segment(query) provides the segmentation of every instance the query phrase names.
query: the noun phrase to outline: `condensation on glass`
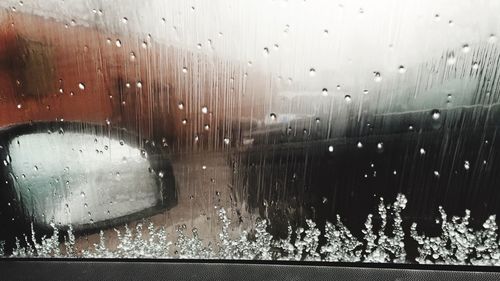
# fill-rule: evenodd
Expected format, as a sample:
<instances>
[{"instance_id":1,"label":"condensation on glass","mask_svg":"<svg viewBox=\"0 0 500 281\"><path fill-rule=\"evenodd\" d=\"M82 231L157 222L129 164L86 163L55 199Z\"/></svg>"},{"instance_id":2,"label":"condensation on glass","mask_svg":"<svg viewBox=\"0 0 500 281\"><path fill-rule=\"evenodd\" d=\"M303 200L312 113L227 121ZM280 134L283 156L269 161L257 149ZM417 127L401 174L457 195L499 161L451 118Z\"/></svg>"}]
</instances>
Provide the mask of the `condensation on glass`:
<instances>
[{"instance_id":1,"label":"condensation on glass","mask_svg":"<svg viewBox=\"0 0 500 281\"><path fill-rule=\"evenodd\" d=\"M496 215L500 210L499 70L500 2L496 1L299 1L244 0L230 1L198 1L5 0L0 3L0 254L7 257L116 257L247 259L500 265L500 248Z\"/></svg>"}]
</instances>

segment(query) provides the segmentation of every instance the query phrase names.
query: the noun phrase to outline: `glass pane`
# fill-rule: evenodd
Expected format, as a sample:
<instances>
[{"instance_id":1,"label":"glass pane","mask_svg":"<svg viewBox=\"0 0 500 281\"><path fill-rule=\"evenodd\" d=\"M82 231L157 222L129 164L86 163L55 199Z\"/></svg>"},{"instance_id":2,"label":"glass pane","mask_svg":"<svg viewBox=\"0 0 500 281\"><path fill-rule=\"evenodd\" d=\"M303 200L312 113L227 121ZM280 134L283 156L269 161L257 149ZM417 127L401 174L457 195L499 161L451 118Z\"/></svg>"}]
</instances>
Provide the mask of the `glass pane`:
<instances>
[{"instance_id":1,"label":"glass pane","mask_svg":"<svg viewBox=\"0 0 500 281\"><path fill-rule=\"evenodd\" d=\"M63 0L4 1L0 1L0 201L0 239L3 256L30 257L96 257L254 259L406 263L428 263L500 265L500 249L496 214L500 211L500 141L497 135L500 119L499 57L500 1L326 1L216 0L212 1L156 0L139 1Z\"/></svg>"}]
</instances>

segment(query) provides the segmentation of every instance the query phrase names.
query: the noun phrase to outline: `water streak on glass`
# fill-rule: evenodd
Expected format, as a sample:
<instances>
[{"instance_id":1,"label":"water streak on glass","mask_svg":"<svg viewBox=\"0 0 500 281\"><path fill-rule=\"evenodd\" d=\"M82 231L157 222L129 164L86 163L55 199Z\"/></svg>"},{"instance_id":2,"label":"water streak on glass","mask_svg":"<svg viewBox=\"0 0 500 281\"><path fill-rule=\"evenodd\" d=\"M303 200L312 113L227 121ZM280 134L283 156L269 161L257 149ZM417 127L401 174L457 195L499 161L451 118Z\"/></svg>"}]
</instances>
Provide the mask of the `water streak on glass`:
<instances>
[{"instance_id":1,"label":"water streak on glass","mask_svg":"<svg viewBox=\"0 0 500 281\"><path fill-rule=\"evenodd\" d=\"M352 1L246 0L226 1L178 0L114 1L92 0L2 0L0 8L0 255L19 257L62 257L248 259L488 265L500 265L500 242L498 236L500 153L500 74L499 70L500 1Z\"/></svg>"}]
</instances>

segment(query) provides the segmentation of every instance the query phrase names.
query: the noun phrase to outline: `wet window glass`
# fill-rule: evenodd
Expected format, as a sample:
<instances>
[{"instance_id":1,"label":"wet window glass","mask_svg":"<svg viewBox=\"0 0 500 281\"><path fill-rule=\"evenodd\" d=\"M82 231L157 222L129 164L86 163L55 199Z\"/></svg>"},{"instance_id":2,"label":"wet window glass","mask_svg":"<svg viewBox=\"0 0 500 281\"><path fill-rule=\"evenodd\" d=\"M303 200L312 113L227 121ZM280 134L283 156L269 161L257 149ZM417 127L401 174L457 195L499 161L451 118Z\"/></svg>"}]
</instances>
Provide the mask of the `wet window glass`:
<instances>
[{"instance_id":1,"label":"wet window glass","mask_svg":"<svg viewBox=\"0 0 500 281\"><path fill-rule=\"evenodd\" d=\"M2 0L0 4L0 255L6 257L133 258L178 258L490 265L500 265L500 246L497 215L500 211L500 22L498 1L409 1L213 0L148 0L144 1L64 0Z\"/></svg>"}]
</instances>

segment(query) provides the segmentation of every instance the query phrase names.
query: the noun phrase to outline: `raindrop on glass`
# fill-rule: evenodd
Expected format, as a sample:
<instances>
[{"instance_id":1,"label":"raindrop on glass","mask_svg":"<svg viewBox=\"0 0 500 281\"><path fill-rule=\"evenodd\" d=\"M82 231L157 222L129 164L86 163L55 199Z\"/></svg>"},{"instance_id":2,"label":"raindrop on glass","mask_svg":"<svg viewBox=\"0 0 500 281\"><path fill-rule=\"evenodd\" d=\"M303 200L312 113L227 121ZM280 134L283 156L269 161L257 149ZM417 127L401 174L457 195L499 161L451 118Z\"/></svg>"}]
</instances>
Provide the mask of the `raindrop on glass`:
<instances>
[{"instance_id":1,"label":"raindrop on glass","mask_svg":"<svg viewBox=\"0 0 500 281\"><path fill-rule=\"evenodd\" d=\"M263 50L263 54L266 58L269 54L269 50L266 46Z\"/></svg>"},{"instance_id":2,"label":"raindrop on glass","mask_svg":"<svg viewBox=\"0 0 500 281\"><path fill-rule=\"evenodd\" d=\"M470 162L468 161L464 161L464 166L465 170L469 170L470 168Z\"/></svg>"},{"instance_id":3,"label":"raindrop on glass","mask_svg":"<svg viewBox=\"0 0 500 281\"><path fill-rule=\"evenodd\" d=\"M447 58L447 61L446 61L448 65L454 65L456 62L456 58L454 54L452 53L453 54L449 54Z\"/></svg>"},{"instance_id":4,"label":"raindrop on glass","mask_svg":"<svg viewBox=\"0 0 500 281\"><path fill-rule=\"evenodd\" d=\"M434 120L438 120L440 117L440 112L438 110L434 110L433 112L432 110L432 119Z\"/></svg>"},{"instance_id":5,"label":"raindrop on glass","mask_svg":"<svg viewBox=\"0 0 500 281\"><path fill-rule=\"evenodd\" d=\"M379 150L383 149L383 144L384 143L380 142L378 143L377 144L377 149Z\"/></svg>"},{"instance_id":6,"label":"raindrop on glass","mask_svg":"<svg viewBox=\"0 0 500 281\"><path fill-rule=\"evenodd\" d=\"M491 34L488 39L488 42L491 43L495 43L497 41L497 37L493 34Z\"/></svg>"}]
</instances>

